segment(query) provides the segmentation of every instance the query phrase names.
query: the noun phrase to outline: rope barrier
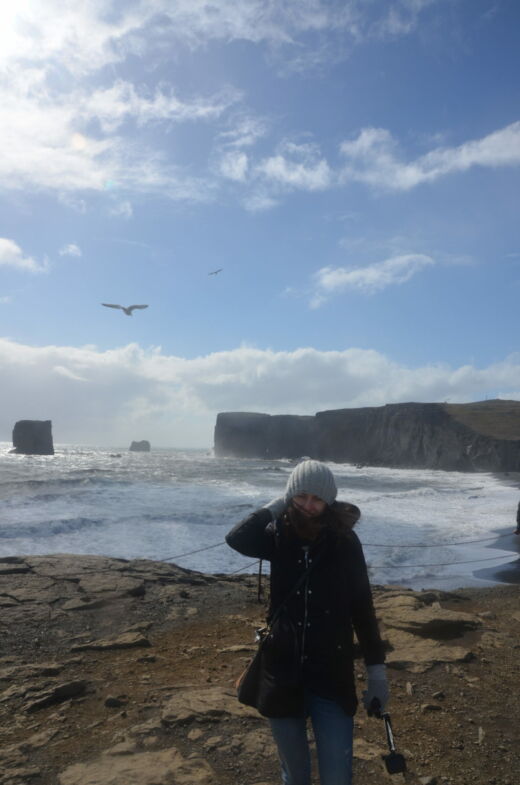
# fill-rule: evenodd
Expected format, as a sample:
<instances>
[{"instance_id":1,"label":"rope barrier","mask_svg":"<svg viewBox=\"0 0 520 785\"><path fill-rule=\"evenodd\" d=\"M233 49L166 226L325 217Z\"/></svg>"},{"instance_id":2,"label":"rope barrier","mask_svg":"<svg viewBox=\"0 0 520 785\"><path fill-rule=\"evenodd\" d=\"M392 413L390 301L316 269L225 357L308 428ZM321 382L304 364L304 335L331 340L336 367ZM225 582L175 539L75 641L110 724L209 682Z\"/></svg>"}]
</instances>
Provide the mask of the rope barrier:
<instances>
[{"instance_id":1,"label":"rope barrier","mask_svg":"<svg viewBox=\"0 0 520 785\"><path fill-rule=\"evenodd\" d=\"M255 562L228 573L228 575L232 575L242 571L249 568L253 567L260 563L260 560L255 561Z\"/></svg>"},{"instance_id":2,"label":"rope barrier","mask_svg":"<svg viewBox=\"0 0 520 785\"><path fill-rule=\"evenodd\" d=\"M448 547L485 542L493 540L498 540L512 535L508 533L479 539L452 542L421 544L402 544L362 543L364 547L375 547L398 548L402 549L411 548L425 548ZM161 558L161 561L167 561L181 558L225 545L225 540L218 543L200 548L189 552Z\"/></svg>"},{"instance_id":3,"label":"rope barrier","mask_svg":"<svg viewBox=\"0 0 520 785\"><path fill-rule=\"evenodd\" d=\"M168 561L173 559L177 559L194 554L198 553L218 547L222 546L222 545L226 544L225 541L208 546L182 554L175 555L162 558L161 561Z\"/></svg>"},{"instance_id":4,"label":"rope barrier","mask_svg":"<svg viewBox=\"0 0 520 785\"><path fill-rule=\"evenodd\" d=\"M368 565L370 570L383 569L401 569L409 567L415 568L420 567L431 567L448 566L464 564L485 562L504 558L504 554L500 556L488 557L481 559L475 559L442 563L412 564L388 565L384 564ZM257 565L259 561L255 562L233 571L227 574L232 575Z\"/></svg>"},{"instance_id":5,"label":"rope barrier","mask_svg":"<svg viewBox=\"0 0 520 785\"><path fill-rule=\"evenodd\" d=\"M399 569L409 567L428 567L449 566L463 564L475 563L501 559L504 558L505 554L500 556L488 557L481 559L474 559L442 563L420 564L412 564L390 565L381 564L375 565L369 565L369 569Z\"/></svg>"},{"instance_id":6,"label":"rope barrier","mask_svg":"<svg viewBox=\"0 0 520 785\"><path fill-rule=\"evenodd\" d=\"M395 545L375 543L363 543L363 547L379 547L418 548L449 547L453 546L471 544L500 539L506 537L511 537L510 533L506 534L479 539L451 542L447 542L440 544L432 543L434 544L409 544Z\"/></svg>"}]
</instances>

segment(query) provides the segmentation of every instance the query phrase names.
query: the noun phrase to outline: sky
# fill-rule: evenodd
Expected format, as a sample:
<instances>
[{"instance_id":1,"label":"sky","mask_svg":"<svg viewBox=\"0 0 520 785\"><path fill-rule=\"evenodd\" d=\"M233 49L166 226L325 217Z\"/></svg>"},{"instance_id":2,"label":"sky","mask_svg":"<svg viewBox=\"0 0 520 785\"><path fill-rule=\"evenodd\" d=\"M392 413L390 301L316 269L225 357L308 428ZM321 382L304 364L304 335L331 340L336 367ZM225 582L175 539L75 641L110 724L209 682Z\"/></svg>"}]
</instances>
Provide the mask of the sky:
<instances>
[{"instance_id":1,"label":"sky","mask_svg":"<svg viewBox=\"0 0 520 785\"><path fill-rule=\"evenodd\" d=\"M146 438L156 447L212 447L216 414L223 411L312 414L320 410L411 401L465 402L493 398L520 399L519 307L520 291L519 187L520 183L520 4L513 0L82 0L20 0L0 7L0 441L8 441L18 419L52 419L54 442L123 447ZM101 303L149 306L130 315Z\"/></svg>"}]
</instances>

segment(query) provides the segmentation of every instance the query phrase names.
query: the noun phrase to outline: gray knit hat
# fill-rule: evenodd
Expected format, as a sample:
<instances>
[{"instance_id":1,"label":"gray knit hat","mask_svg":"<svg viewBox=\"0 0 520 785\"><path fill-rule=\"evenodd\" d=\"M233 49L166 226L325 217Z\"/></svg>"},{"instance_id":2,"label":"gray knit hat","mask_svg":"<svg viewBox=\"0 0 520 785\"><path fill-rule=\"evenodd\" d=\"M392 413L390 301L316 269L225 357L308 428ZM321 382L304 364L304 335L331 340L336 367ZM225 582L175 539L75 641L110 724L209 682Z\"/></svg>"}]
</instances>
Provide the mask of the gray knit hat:
<instances>
[{"instance_id":1,"label":"gray knit hat","mask_svg":"<svg viewBox=\"0 0 520 785\"><path fill-rule=\"evenodd\" d=\"M288 504L294 496L304 493L315 495L324 501L329 505L333 503L337 495L337 489L333 475L329 468L324 464L315 460L304 460L295 467L288 480L285 492L285 502Z\"/></svg>"}]
</instances>

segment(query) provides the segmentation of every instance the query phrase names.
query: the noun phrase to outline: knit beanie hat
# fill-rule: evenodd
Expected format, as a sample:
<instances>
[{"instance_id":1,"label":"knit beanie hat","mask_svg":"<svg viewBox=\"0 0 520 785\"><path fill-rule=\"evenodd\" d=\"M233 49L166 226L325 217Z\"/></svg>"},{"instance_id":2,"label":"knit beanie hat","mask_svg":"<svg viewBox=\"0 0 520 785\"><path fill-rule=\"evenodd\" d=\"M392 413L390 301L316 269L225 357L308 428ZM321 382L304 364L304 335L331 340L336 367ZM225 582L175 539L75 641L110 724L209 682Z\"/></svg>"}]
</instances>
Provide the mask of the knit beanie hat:
<instances>
[{"instance_id":1,"label":"knit beanie hat","mask_svg":"<svg viewBox=\"0 0 520 785\"><path fill-rule=\"evenodd\" d=\"M315 460L304 460L295 467L288 480L285 492L285 501L287 505L294 496L301 494L310 494L315 495L324 501L329 505L333 503L337 495L337 489L333 475L329 468L324 464Z\"/></svg>"}]
</instances>

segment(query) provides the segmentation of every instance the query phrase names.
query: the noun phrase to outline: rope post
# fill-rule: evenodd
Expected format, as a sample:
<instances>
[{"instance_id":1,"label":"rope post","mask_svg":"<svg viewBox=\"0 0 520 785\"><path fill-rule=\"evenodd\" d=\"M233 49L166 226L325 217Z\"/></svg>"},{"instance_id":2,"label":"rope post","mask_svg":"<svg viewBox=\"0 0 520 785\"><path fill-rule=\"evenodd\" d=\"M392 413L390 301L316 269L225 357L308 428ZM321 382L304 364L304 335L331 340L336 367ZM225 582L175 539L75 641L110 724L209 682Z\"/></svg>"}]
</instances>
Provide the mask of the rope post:
<instances>
[{"instance_id":1,"label":"rope post","mask_svg":"<svg viewBox=\"0 0 520 785\"><path fill-rule=\"evenodd\" d=\"M259 562L258 577L258 582L257 599L259 603L263 603L263 597L262 574L262 567L263 561L261 558Z\"/></svg>"}]
</instances>

